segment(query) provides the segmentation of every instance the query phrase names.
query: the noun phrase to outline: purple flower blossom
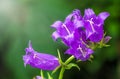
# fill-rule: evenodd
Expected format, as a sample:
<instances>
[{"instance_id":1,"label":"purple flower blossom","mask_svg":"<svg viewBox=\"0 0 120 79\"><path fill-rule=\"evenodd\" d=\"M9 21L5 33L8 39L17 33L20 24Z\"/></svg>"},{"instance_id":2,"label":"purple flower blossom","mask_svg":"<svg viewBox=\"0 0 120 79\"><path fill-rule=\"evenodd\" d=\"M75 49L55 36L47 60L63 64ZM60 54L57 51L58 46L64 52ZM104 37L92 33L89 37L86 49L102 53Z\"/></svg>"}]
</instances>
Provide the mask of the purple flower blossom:
<instances>
[{"instance_id":1,"label":"purple flower blossom","mask_svg":"<svg viewBox=\"0 0 120 79\"><path fill-rule=\"evenodd\" d=\"M94 51L90 48L95 48L91 46L95 46L90 44L95 43L95 44L99 43L104 37L104 28L103 30L104 21L109 15L109 13L105 12L100 13L97 17L96 15L92 9L86 9L84 13L84 15L82 18L80 11L77 9L72 12L72 13L67 16L64 22L58 21L55 22L55 23L51 26L57 30L52 34L53 39L56 40L59 38L61 38L63 43L69 47L69 48L66 52L66 53L74 56L78 59L83 60L81 61L85 61L90 58L90 56L93 52ZM109 41L110 38L108 37L109 38L105 38L106 42Z\"/></svg>"},{"instance_id":2,"label":"purple flower blossom","mask_svg":"<svg viewBox=\"0 0 120 79\"><path fill-rule=\"evenodd\" d=\"M32 46L31 42L29 42L29 46L30 47L26 48L25 52L26 50L26 55L23 56L24 64L26 66L28 64L33 67L38 68L44 70L54 70L58 65L59 67L59 63L58 58L55 57L55 56L48 54L43 53L39 53L32 48Z\"/></svg>"},{"instance_id":3,"label":"purple flower blossom","mask_svg":"<svg viewBox=\"0 0 120 79\"><path fill-rule=\"evenodd\" d=\"M75 58L76 58L80 60L85 61L89 59L91 54L93 53L93 50L89 49L91 48L88 48L84 45L80 43L74 43L71 48L70 48L65 52L68 54L75 56Z\"/></svg>"},{"instance_id":4,"label":"purple flower blossom","mask_svg":"<svg viewBox=\"0 0 120 79\"><path fill-rule=\"evenodd\" d=\"M35 79L42 79L41 76L36 76Z\"/></svg>"},{"instance_id":5,"label":"purple flower blossom","mask_svg":"<svg viewBox=\"0 0 120 79\"><path fill-rule=\"evenodd\" d=\"M104 21L109 15L109 13L105 12L100 13L97 17L92 9L86 9L84 13L85 13L83 18L84 22L84 26L86 30L86 34L87 38L91 39L89 40L93 42L97 42L101 41L102 37L103 39L104 31L103 29Z\"/></svg>"},{"instance_id":6,"label":"purple flower blossom","mask_svg":"<svg viewBox=\"0 0 120 79\"><path fill-rule=\"evenodd\" d=\"M51 26L57 30L52 34L53 39L56 40L59 38L61 38L65 45L66 44L68 47L73 40L74 36L73 35L76 28L81 27L83 26L82 17L80 14L80 11L76 9L77 10L75 10L70 14L67 16L64 22L58 21L57 21L52 25Z\"/></svg>"},{"instance_id":7,"label":"purple flower blossom","mask_svg":"<svg viewBox=\"0 0 120 79\"><path fill-rule=\"evenodd\" d=\"M75 38L73 39L76 41L72 42L71 46L66 52L66 54L69 54L75 56L75 58L79 59L83 61L85 61L90 58L90 56L93 52L93 50L88 47L86 39L85 31L81 28L80 28L76 30L74 34Z\"/></svg>"}]
</instances>

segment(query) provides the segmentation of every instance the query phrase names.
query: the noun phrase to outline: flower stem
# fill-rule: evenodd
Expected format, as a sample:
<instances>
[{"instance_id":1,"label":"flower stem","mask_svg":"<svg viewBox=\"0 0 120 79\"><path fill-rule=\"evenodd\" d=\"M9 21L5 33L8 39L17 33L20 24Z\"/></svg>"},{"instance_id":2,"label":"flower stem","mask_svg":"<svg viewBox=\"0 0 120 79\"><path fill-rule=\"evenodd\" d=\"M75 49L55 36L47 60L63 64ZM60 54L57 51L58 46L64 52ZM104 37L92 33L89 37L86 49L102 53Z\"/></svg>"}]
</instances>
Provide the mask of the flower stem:
<instances>
[{"instance_id":1,"label":"flower stem","mask_svg":"<svg viewBox=\"0 0 120 79\"><path fill-rule=\"evenodd\" d=\"M66 65L74 59L74 56L69 57L65 62L65 66Z\"/></svg>"},{"instance_id":2,"label":"flower stem","mask_svg":"<svg viewBox=\"0 0 120 79\"><path fill-rule=\"evenodd\" d=\"M63 75L65 70L65 66L64 66L65 64L66 65L74 59L74 56L69 57L65 62L63 66L62 64L62 67L59 75L59 79L63 79Z\"/></svg>"},{"instance_id":3,"label":"flower stem","mask_svg":"<svg viewBox=\"0 0 120 79\"><path fill-rule=\"evenodd\" d=\"M59 75L59 79L62 79L63 77L63 76L65 69L66 68L62 67Z\"/></svg>"}]
</instances>

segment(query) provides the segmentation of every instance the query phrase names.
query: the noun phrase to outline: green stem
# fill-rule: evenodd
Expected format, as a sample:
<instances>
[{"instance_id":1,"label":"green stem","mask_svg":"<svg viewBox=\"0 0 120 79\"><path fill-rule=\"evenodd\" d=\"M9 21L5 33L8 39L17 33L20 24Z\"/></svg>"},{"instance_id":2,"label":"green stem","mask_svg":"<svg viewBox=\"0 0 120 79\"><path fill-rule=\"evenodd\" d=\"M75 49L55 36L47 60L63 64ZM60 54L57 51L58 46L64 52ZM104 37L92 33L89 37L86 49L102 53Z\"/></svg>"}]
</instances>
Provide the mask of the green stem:
<instances>
[{"instance_id":1,"label":"green stem","mask_svg":"<svg viewBox=\"0 0 120 79\"><path fill-rule=\"evenodd\" d=\"M74 59L74 56L69 57L65 62L65 66L66 65Z\"/></svg>"},{"instance_id":2,"label":"green stem","mask_svg":"<svg viewBox=\"0 0 120 79\"><path fill-rule=\"evenodd\" d=\"M66 65L74 59L74 56L69 57L65 62L63 66L62 64L62 67L59 75L59 79L63 79L63 75L65 70L65 66L64 66L65 64Z\"/></svg>"},{"instance_id":3,"label":"green stem","mask_svg":"<svg viewBox=\"0 0 120 79\"><path fill-rule=\"evenodd\" d=\"M62 79L63 77L63 76L65 69L66 68L62 67L59 75L59 79Z\"/></svg>"}]
</instances>

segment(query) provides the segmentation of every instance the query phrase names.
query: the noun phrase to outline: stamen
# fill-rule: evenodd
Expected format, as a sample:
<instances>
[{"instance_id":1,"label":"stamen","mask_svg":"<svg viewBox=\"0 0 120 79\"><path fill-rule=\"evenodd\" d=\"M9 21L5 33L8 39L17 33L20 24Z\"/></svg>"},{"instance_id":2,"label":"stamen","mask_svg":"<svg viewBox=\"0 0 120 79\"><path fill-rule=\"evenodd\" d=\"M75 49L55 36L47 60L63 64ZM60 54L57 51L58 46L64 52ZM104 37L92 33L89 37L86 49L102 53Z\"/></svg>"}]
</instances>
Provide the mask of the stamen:
<instances>
[{"instance_id":1,"label":"stamen","mask_svg":"<svg viewBox=\"0 0 120 79\"><path fill-rule=\"evenodd\" d=\"M63 26L66 30L69 35L71 34L69 30L64 23Z\"/></svg>"},{"instance_id":2,"label":"stamen","mask_svg":"<svg viewBox=\"0 0 120 79\"><path fill-rule=\"evenodd\" d=\"M82 41L82 45L83 44L89 48L89 44L88 46L82 39L81 37L80 40Z\"/></svg>"},{"instance_id":3,"label":"stamen","mask_svg":"<svg viewBox=\"0 0 120 79\"><path fill-rule=\"evenodd\" d=\"M82 49L79 44L79 48L78 46L77 50L80 50L81 54L82 52L83 57L86 57L86 52L82 50Z\"/></svg>"},{"instance_id":4,"label":"stamen","mask_svg":"<svg viewBox=\"0 0 120 79\"><path fill-rule=\"evenodd\" d=\"M91 20L87 20L90 24L93 32L95 32L94 25L93 27L94 22L93 21L92 22L93 18L89 19Z\"/></svg>"}]
</instances>

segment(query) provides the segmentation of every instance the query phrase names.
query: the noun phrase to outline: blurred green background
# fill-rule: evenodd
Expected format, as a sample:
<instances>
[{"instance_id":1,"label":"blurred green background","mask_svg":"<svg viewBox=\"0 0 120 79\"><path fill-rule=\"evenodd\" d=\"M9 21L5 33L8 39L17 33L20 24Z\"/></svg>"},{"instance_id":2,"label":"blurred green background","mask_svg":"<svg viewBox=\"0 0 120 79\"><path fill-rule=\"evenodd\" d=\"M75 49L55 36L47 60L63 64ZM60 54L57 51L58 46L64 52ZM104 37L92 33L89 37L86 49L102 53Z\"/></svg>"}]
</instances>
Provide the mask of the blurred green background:
<instances>
[{"instance_id":1,"label":"blurred green background","mask_svg":"<svg viewBox=\"0 0 120 79\"><path fill-rule=\"evenodd\" d=\"M90 62L83 62L79 63L80 68L81 66L81 71L78 71L75 67L70 70L65 72L64 77L64 79L120 79L120 0L0 0L0 79L32 79L34 76L39 75L40 70L27 66L25 69L23 62L22 57L25 53L24 49L28 46L28 41L31 40L33 45L33 47L36 51L48 53L53 54L57 57L57 53L56 51L58 48L61 52L65 52L66 48L62 43L58 42L54 42L51 37L51 35L54 30L50 28L50 26L53 22L57 20L61 20L63 21L65 17L75 9L80 9L83 15L84 9L88 8L92 8L95 12L97 15L101 12L106 11L110 13L110 17L105 21L105 27L104 25L105 30L108 36L109 34L112 38L112 39L108 44L112 45L108 48L104 48L96 50L94 54L94 59L92 63ZM63 58L64 59L69 56L67 55L62 54ZM58 76L56 73L55 78L56 79L57 75Z\"/></svg>"}]
</instances>

